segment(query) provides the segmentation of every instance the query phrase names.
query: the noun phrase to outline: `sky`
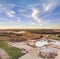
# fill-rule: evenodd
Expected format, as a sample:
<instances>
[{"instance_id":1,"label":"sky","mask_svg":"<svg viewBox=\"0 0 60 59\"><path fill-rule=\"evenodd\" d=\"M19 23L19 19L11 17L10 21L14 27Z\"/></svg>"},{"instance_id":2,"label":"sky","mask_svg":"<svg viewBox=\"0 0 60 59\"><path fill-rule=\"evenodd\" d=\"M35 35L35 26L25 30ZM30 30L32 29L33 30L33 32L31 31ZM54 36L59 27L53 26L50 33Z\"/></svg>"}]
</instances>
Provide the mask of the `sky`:
<instances>
[{"instance_id":1,"label":"sky","mask_svg":"<svg viewBox=\"0 0 60 59\"><path fill-rule=\"evenodd\" d=\"M60 29L60 0L0 0L0 29Z\"/></svg>"}]
</instances>

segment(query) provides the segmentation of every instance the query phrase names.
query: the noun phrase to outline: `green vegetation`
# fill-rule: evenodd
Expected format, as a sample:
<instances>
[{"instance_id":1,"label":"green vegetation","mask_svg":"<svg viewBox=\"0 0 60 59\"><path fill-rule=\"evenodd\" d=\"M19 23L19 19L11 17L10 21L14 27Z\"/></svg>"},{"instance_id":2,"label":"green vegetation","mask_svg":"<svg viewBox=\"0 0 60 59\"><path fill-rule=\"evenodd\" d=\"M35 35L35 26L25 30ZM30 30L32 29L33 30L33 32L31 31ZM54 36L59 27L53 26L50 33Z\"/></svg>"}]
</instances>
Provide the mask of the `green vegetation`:
<instances>
[{"instance_id":1,"label":"green vegetation","mask_svg":"<svg viewBox=\"0 0 60 59\"><path fill-rule=\"evenodd\" d=\"M49 38L57 40L60 40L60 37L55 35L50 35Z\"/></svg>"},{"instance_id":2,"label":"green vegetation","mask_svg":"<svg viewBox=\"0 0 60 59\"><path fill-rule=\"evenodd\" d=\"M13 28L13 31L17 31L17 32L21 31L25 31L33 33L42 34L60 34L60 29L16 29L14 30Z\"/></svg>"},{"instance_id":3,"label":"green vegetation","mask_svg":"<svg viewBox=\"0 0 60 59\"><path fill-rule=\"evenodd\" d=\"M0 41L0 48L4 49L8 54L10 57L10 59L16 59L21 56L23 55L21 51L18 49L13 47L9 47L6 41Z\"/></svg>"}]
</instances>

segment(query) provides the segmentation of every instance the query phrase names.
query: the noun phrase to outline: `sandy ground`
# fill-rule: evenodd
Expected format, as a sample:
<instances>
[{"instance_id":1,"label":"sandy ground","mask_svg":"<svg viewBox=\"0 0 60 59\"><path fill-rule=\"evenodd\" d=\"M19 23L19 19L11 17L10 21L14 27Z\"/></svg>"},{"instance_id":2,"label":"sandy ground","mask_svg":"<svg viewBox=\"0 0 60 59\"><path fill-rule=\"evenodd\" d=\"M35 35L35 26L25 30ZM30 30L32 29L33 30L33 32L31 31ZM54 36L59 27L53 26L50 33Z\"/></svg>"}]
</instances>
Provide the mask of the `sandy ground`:
<instances>
[{"instance_id":1,"label":"sandy ground","mask_svg":"<svg viewBox=\"0 0 60 59\"><path fill-rule=\"evenodd\" d=\"M14 42L10 42L8 43L14 47L18 48L22 49L20 48L24 48L29 52L23 56L17 59L43 59L38 56L38 55L40 51L40 49L38 48L34 48L27 45L26 43L22 42L18 42L12 43ZM60 49L57 49L58 52L58 56L54 59L59 59L60 57Z\"/></svg>"},{"instance_id":2,"label":"sandy ground","mask_svg":"<svg viewBox=\"0 0 60 59\"><path fill-rule=\"evenodd\" d=\"M0 58L3 59L9 59L9 57L7 53L2 49L0 49Z\"/></svg>"},{"instance_id":3,"label":"sandy ground","mask_svg":"<svg viewBox=\"0 0 60 59\"><path fill-rule=\"evenodd\" d=\"M60 49L58 49L58 57L57 55L56 59L60 59Z\"/></svg>"}]
</instances>

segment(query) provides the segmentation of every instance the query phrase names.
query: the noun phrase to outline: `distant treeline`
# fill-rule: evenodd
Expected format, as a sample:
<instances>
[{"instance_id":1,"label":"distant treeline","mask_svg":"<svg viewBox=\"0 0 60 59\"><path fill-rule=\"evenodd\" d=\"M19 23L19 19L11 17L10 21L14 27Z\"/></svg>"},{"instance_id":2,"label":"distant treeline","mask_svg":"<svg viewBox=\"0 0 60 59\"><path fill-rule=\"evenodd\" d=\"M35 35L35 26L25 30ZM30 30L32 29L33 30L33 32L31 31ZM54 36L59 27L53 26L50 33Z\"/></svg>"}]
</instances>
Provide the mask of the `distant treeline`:
<instances>
[{"instance_id":1,"label":"distant treeline","mask_svg":"<svg viewBox=\"0 0 60 59\"><path fill-rule=\"evenodd\" d=\"M22 29L18 30L14 30L17 31L25 31L33 33L42 34L60 34L60 29Z\"/></svg>"},{"instance_id":2,"label":"distant treeline","mask_svg":"<svg viewBox=\"0 0 60 59\"><path fill-rule=\"evenodd\" d=\"M6 30L2 30L5 31L14 31L18 32L21 31L25 31L33 33L44 34L60 34L60 29L8 29ZM1 31L1 30L0 29L0 31Z\"/></svg>"},{"instance_id":3,"label":"distant treeline","mask_svg":"<svg viewBox=\"0 0 60 59\"><path fill-rule=\"evenodd\" d=\"M39 29L41 30L37 29L35 30L26 30L29 31L32 33L43 34L60 34L60 32L54 31L55 30L45 29L47 30L41 29L43 30Z\"/></svg>"}]
</instances>

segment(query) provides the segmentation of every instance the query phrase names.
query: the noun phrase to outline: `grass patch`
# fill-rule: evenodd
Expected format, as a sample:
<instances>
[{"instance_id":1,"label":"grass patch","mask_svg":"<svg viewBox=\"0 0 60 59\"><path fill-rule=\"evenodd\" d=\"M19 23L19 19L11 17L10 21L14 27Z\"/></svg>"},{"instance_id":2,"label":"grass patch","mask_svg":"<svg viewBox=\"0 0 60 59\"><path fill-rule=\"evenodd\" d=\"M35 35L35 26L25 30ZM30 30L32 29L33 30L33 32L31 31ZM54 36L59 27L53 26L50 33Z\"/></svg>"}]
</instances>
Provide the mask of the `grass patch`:
<instances>
[{"instance_id":1,"label":"grass patch","mask_svg":"<svg viewBox=\"0 0 60 59\"><path fill-rule=\"evenodd\" d=\"M57 40L60 40L60 37L59 37L55 35L50 35L50 37L49 38Z\"/></svg>"},{"instance_id":2,"label":"grass patch","mask_svg":"<svg viewBox=\"0 0 60 59\"><path fill-rule=\"evenodd\" d=\"M21 51L18 49L13 47L9 47L6 41L0 41L0 48L4 49L8 54L10 57L10 59L16 59L21 56L23 55Z\"/></svg>"}]
</instances>

